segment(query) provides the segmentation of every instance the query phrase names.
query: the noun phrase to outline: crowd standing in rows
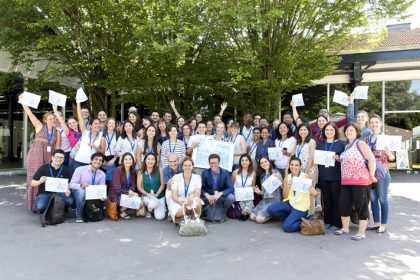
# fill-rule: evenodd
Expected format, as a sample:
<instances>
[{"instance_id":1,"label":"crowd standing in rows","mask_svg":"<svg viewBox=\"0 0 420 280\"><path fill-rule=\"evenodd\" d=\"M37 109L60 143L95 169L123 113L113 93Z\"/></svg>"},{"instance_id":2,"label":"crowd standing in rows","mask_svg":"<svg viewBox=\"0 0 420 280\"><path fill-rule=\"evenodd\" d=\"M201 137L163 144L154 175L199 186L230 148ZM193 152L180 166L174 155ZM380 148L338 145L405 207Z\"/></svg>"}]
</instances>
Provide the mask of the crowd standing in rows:
<instances>
[{"instance_id":1,"label":"crowd standing in rows","mask_svg":"<svg viewBox=\"0 0 420 280\"><path fill-rule=\"evenodd\" d=\"M89 110L77 102L77 118L72 116L65 120L55 104L52 112L45 113L42 120L38 120L27 105L23 107L35 129L35 139L29 150L27 160L27 186L26 205L28 210L41 213L46 209L51 192L44 191L47 176L69 179L69 190L58 195L65 201L69 213L75 210L76 222L83 222L83 209L86 187L90 185L108 185L107 196L99 200L120 205L121 195L141 198L140 208L133 212L122 206L118 207L119 219L131 219L133 215L162 220L166 217L176 223L186 214L194 216L201 214L210 220L217 220L214 213L222 211L230 217L264 223L273 218L284 219L283 228L286 232L298 232L301 218L315 214L316 196L322 207L322 213L326 227L334 230L336 235L343 235L349 232L350 215L354 206L359 218L359 230L351 239L362 240L366 238L365 229L374 229L379 233L385 233L389 212L388 189L391 179L388 168L388 161L396 160L394 154L388 150L376 150L377 135L381 134L382 120L378 115L368 116L365 111L354 112L353 98L351 95L346 117L336 121L331 121L327 110L321 109L316 120L311 122L299 115L295 105L291 103L292 112L284 112L281 120L273 120L271 128L266 118L250 113L244 113L242 126L234 120L222 121L222 116L228 104L222 103L220 113L205 123L201 112L188 119L178 112L174 102L169 103L177 119L172 119L172 114L166 111L161 119L158 111L153 111L150 116L140 117L135 107L130 107L127 119L119 127L114 118L108 118L105 111L101 111L92 119ZM220 156L212 153L208 159L210 169L195 168L191 155L200 143L201 138L232 143L234 147L232 173L220 167ZM318 165L314 163L315 150L335 152L335 166ZM293 179L302 177L313 180L309 193L297 192L292 188ZM252 188L255 196L245 201L236 201L235 194L242 188ZM277 176L280 186L269 194L262 185L271 176ZM273 147L281 148L282 158L270 160L268 150ZM368 228L369 201L372 209L374 225ZM339 128L344 126L345 141L340 139Z\"/></svg>"}]
</instances>

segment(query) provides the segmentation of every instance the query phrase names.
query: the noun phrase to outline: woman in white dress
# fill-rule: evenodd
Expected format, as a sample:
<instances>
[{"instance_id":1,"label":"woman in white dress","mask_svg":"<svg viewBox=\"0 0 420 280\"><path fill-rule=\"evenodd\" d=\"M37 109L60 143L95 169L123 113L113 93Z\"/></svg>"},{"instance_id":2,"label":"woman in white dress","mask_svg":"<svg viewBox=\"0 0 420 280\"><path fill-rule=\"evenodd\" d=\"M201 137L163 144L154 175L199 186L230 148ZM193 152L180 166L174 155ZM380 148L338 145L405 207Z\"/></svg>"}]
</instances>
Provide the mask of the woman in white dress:
<instances>
[{"instance_id":1,"label":"woman in white dress","mask_svg":"<svg viewBox=\"0 0 420 280\"><path fill-rule=\"evenodd\" d=\"M169 213L175 223L179 223L180 218L184 216L184 210L186 214L191 216L200 215L201 211L201 201L200 197L201 193L201 177L198 175L192 173L194 166L192 159L186 156L181 163L182 169L182 173L177 174L173 176L171 189L172 195L172 201L168 201L168 205Z\"/></svg>"}]
</instances>

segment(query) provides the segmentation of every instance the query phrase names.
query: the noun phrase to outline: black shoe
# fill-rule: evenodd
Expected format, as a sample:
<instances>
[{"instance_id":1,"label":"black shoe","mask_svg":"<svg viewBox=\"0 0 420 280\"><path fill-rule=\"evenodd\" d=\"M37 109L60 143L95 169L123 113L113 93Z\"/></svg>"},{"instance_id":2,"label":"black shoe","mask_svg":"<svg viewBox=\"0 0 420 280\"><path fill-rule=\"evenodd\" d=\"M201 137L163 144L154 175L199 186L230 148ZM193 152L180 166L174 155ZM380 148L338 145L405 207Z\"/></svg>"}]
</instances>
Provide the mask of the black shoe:
<instances>
[{"instance_id":1,"label":"black shoe","mask_svg":"<svg viewBox=\"0 0 420 280\"><path fill-rule=\"evenodd\" d=\"M381 227L379 226L370 226L366 228L368 229L366 230L372 231L376 231Z\"/></svg>"},{"instance_id":2,"label":"black shoe","mask_svg":"<svg viewBox=\"0 0 420 280\"><path fill-rule=\"evenodd\" d=\"M249 216L247 215L241 214L240 218L239 219L240 221L244 221L248 220Z\"/></svg>"}]
</instances>

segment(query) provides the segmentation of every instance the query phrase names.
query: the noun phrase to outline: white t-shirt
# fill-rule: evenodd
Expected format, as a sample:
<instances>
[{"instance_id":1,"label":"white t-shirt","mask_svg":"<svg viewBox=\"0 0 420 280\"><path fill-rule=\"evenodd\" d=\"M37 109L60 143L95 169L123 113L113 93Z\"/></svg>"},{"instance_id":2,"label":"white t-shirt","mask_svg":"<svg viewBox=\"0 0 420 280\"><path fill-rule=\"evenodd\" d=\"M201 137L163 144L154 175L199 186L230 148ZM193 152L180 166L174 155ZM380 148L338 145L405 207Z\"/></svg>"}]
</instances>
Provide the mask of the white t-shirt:
<instances>
[{"instance_id":1,"label":"white t-shirt","mask_svg":"<svg viewBox=\"0 0 420 280\"><path fill-rule=\"evenodd\" d=\"M292 136L282 141L278 139L275 140L275 147L281 148L282 150L285 148L287 149L287 153L290 154L293 150L293 149L296 144L296 138ZM289 157L287 156L282 156L281 160L280 161L276 160L274 164L275 166L276 167L280 169L286 169Z\"/></svg>"},{"instance_id":2,"label":"white t-shirt","mask_svg":"<svg viewBox=\"0 0 420 280\"><path fill-rule=\"evenodd\" d=\"M76 161L89 164L91 159L90 159L92 155L96 152L96 150L87 144L91 143L99 147L100 145L101 140L102 136L102 132L99 132L95 135L92 134L91 131L86 130L79 141L81 141L79 149L76 154L75 159Z\"/></svg>"}]
</instances>

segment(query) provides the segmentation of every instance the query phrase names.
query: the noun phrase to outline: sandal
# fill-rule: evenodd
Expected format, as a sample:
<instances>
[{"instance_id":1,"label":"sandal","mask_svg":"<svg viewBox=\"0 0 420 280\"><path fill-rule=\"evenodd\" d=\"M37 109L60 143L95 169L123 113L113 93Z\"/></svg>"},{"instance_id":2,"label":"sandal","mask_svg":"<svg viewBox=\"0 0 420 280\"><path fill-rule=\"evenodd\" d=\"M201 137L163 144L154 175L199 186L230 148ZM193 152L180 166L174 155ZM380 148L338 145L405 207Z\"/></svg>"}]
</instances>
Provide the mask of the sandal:
<instances>
[{"instance_id":1,"label":"sandal","mask_svg":"<svg viewBox=\"0 0 420 280\"><path fill-rule=\"evenodd\" d=\"M334 234L337 235L342 235L347 234L350 232L346 232L341 229L339 229L335 231Z\"/></svg>"},{"instance_id":2,"label":"sandal","mask_svg":"<svg viewBox=\"0 0 420 280\"><path fill-rule=\"evenodd\" d=\"M131 218L127 213L123 212L121 212L119 216L121 217L119 218L126 220L130 220Z\"/></svg>"},{"instance_id":3,"label":"sandal","mask_svg":"<svg viewBox=\"0 0 420 280\"><path fill-rule=\"evenodd\" d=\"M361 241L367 238L364 236L363 236L356 234L357 235L353 235L351 238L351 240L356 241Z\"/></svg>"}]
</instances>

